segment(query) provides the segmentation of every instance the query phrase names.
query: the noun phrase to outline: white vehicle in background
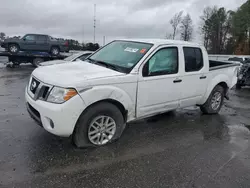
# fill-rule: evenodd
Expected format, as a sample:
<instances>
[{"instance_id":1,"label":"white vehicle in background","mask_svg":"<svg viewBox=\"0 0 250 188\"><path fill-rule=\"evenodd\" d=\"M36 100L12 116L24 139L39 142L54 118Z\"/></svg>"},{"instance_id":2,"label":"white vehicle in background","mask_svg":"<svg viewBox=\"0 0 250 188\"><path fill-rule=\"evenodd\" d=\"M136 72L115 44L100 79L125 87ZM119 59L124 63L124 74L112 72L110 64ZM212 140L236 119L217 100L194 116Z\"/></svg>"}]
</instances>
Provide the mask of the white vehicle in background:
<instances>
[{"instance_id":1,"label":"white vehicle in background","mask_svg":"<svg viewBox=\"0 0 250 188\"><path fill-rule=\"evenodd\" d=\"M83 52L78 52L73 54L73 55L67 57L63 60L55 60L43 62L38 65L42 66L46 66L50 65L61 64L67 62L73 62L79 60L80 60L84 61L87 57L93 53L93 51L81 51Z\"/></svg>"},{"instance_id":2,"label":"white vehicle in background","mask_svg":"<svg viewBox=\"0 0 250 188\"><path fill-rule=\"evenodd\" d=\"M200 107L202 112L206 114L215 114L219 112L223 103L224 98L228 98L228 90L232 88L237 82L237 64L217 61L209 61L207 52L204 47L197 44L182 41L146 39L144 40L131 40L116 40L108 44L87 58L84 63L78 61L52 66L41 67L33 71L28 85L25 92L28 111L33 119L37 122L46 130L55 135L68 137L72 135L73 141L78 147L99 146L112 142L120 137L125 127L126 123L136 120L177 109L196 105Z\"/></svg>"}]
</instances>

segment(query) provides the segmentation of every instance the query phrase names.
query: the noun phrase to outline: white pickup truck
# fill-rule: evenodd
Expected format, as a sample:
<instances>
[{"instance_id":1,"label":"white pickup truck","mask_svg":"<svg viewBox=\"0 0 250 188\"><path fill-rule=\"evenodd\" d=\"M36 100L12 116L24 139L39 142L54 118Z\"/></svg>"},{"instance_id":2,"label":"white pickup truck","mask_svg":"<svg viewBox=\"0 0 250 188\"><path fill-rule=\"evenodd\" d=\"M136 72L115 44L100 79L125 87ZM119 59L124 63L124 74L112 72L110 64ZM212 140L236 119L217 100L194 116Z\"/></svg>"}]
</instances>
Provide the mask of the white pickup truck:
<instances>
[{"instance_id":1,"label":"white pickup truck","mask_svg":"<svg viewBox=\"0 0 250 188\"><path fill-rule=\"evenodd\" d=\"M223 103L224 98L228 98L228 90L232 88L237 82L237 64L214 61L209 61L207 53L204 47L197 44L182 41L162 40L148 40L116 40L108 44L93 54L84 61L41 67L34 70L32 74L28 85L26 88L26 94L27 108L32 118L36 120L45 130L55 135L68 137L72 135L73 140L77 147L100 146L112 142L120 137L125 127L126 123L176 109L195 105L200 106L202 112L208 114L215 114L219 112Z\"/></svg>"}]
</instances>

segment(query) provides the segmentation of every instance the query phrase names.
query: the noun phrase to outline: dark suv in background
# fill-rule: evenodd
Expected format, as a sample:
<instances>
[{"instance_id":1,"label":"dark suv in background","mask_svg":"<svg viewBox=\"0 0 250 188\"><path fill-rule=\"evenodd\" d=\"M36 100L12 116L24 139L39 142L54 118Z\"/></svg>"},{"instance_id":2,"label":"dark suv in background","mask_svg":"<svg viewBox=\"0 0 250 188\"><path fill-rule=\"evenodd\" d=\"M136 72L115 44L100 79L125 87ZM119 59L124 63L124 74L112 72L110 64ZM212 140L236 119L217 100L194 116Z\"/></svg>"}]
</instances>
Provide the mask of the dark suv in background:
<instances>
[{"instance_id":1,"label":"dark suv in background","mask_svg":"<svg viewBox=\"0 0 250 188\"><path fill-rule=\"evenodd\" d=\"M26 34L24 37L20 38L10 38L6 39L1 43L1 47L5 48L8 51L14 54L18 53L20 51L41 51L48 52L52 55L56 56L60 54L60 52L68 52L69 50L68 41L56 39L48 35L36 34Z\"/></svg>"}]
</instances>

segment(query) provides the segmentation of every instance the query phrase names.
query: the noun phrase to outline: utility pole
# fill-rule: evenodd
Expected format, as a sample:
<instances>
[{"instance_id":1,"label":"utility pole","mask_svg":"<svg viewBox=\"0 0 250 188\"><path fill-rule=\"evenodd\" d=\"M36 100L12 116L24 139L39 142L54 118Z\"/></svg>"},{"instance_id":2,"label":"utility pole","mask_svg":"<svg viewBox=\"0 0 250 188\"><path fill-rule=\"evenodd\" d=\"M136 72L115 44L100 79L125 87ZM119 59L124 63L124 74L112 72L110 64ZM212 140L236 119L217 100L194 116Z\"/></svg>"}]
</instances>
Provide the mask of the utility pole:
<instances>
[{"instance_id":1,"label":"utility pole","mask_svg":"<svg viewBox=\"0 0 250 188\"><path fill-rule=\"evenodd\" d=\"M94 26L93 24L94 30L94 42L95 44L95 39L96 35L95 37L96 32L95 34L96 30L96 4L94 4Z\"/></svg>"},{"instance_id":2,"label":"utility pole","mask_svg":"<svg viewBox=\"0 0 250 188\"><path fill-rule=\"evenodd\" d=\"M103 47L105 44L105 36L103 36Z\"/></svg>"}]
</instances>

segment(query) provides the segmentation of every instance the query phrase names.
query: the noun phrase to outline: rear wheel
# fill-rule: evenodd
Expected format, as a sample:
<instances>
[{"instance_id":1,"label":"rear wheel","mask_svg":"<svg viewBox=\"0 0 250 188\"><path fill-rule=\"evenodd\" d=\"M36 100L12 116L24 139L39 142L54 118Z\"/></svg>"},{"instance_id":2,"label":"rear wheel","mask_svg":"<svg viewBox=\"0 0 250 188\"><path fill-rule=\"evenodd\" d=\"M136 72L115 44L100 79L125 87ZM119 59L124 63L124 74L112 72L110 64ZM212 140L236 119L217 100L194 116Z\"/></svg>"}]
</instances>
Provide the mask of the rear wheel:
<instances>
[{"instance_id":1,"label":"rear wheel","mask_svg":"<svg viewBox=\"0 0 250 188\"><path fill-rule=\"evenodd\" d=\"M52 47L50 52L51 52L52 55L57 56L60 54L60 51L58 47Z\"/></svg>"},{"instance_id":2,"label":"rear wheel","mask_svg":"<svg viewBox=\"0 0 250 188\"><path fill-rule=\"evenodd\" d=\"M8 47L8 51L14 54L18 53L20 49L18 45L16 44L10 44Z\"/></svg>"},{"instance_id":3,"label":"rear wheel","mask_svg":"<svg viewBox=\"0 0 250 188\"><path fill-rule=\"evenodd\" d=\"M223 86L217 85L212 91L206 102L200 107L201 111L205 114L217 114L220 110L222 106L224 99L225 94Z\"/></svg>"},{"instance_id":4,"label":"rear wheel","mask_svg":"<svg viewBox=\"0 0 250 188\"><path fill-rule=\"evenodd\" d=\"M81 148L84 147L93 147L102 146L112 142L120 137L125 127L125 124L123 116L120 110L114 105L110 103L106 102L102 102L97 104L96 104L91 107L85 112L81 115L76 125L75 130L73 136L73 140L76 146Z\"/></svg>"}]
</instances>

